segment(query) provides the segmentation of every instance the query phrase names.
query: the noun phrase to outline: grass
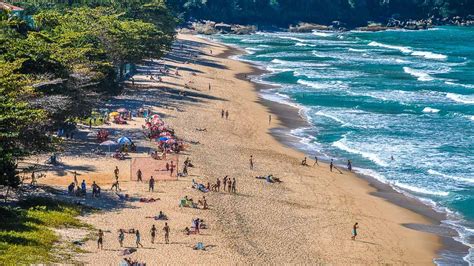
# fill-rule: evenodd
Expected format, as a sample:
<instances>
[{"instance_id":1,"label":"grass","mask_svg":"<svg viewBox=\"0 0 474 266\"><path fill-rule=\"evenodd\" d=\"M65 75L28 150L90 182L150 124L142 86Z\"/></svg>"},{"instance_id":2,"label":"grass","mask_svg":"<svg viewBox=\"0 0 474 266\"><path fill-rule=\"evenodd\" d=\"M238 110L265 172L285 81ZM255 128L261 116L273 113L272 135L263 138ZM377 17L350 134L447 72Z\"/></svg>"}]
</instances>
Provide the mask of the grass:
<instances>
[{"instance_id":1,"label":"grass","mask_svg":"<svg viewBox=\"0 0 474 266\"><path fill-rule=\"evenodd\" d=\"M72 205L67 203L54 201L46 198L30 198L19 203L19 207L0 207L0 265L11 265L26 264L49 263L60 262L60 258L53 253L56 244L60 239L51 228L78 227L87 227L87 225L78 220L76 217L86 210L79 206Z\"/></svg>"},{"instance_id":2,"label":"grass","mask_svg":"<svg viewBox=\"0 0 474 266\"><path fill-rule=\"evenodd\" d=\"M83 124L84 125L89 126L89 122L91 121L92 122L91 125L94 126L100 126L104 124L104 119L101 117L96 118L95 123L93 117L87 117L89 118L78 119L80 118L75 119L75 122L79 124Z\"/></svg>"}]
</instances>

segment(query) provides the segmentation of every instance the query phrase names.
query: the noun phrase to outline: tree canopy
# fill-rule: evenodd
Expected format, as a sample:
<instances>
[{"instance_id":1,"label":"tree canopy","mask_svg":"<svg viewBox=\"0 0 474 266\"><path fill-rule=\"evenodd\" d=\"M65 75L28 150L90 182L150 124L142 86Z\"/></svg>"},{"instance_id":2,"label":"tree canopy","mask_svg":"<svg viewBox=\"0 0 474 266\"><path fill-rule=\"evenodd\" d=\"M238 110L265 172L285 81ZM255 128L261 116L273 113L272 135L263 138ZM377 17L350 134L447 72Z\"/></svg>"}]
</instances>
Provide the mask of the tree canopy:
<instances>
[{"instance_id":1,"label":"tree canopy","mask_svg":"<svg viewBox=\"0 0 474 266\"><path fill-rule=\"evenodd\" d=\"M34 152L51 150L51 133L60 127L69 119L88 115L92 108L98 105L105 96L119 92L125 64L136 64L147 58L158 58L170 49L175 34L174 30L176 21L162 0L143 0L134 2L130 7L119 3L107 7L97 4L69 5L71 1L64 4L51 5L49 1L36 1L32 4L26 3L27 11L32 15L33 23L4 11L0 15L0 181L0 185L14 185L18 183L16 168L17 160Z\"/></svg>"}]
</instances>

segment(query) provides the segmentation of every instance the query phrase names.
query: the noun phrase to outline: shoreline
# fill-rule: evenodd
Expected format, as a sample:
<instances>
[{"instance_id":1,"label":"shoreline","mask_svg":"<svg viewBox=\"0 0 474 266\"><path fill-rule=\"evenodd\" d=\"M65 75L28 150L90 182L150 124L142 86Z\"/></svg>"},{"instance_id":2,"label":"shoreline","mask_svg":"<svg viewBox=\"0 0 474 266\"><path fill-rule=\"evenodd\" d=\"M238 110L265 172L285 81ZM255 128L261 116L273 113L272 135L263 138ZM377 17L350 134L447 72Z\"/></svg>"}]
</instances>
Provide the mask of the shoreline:
<instances>
[{"instance_id":1,"label":"shoreline","mask_svg":"<svg viewBox=\"0 0 474 266\"><path fill-rule=\"evenodd\" d=\"M438 212L431 207L415 197L397 190L389 184L384 183L369 175L353 172L356 177L368 182L369 186L373 187L377 191L368 193L405 209L421 215L430 221L432 225L410 224L403 224L401 225L421 232L427 232L437 236L443 247L436 251L437 257L433 258L433 261L439 263L450 263L467 264L463 257L469 254L469 247L461 242L455 240L454 237L459 237L458 231L442 225L442 221L447 219L447 214ZM292 135L291 131L299 128L311 126L301 115L301 110L296 107L283 103L266 99L260 94L264 90L277 87L249 79L247 79L255 85L255 89L259 96L259 103L267 108L270 113L276 116L281 123L277 126L270 129L270 135L283 145L302 153L306 154L310 159L312 158L308 151L301 147L300 138ZM218 42L220 44L228 47L229 52L224 55L233 60L237 60L252 66L252 72L244 74L251 76L261 76L269 72L251 62L239 60L236 56L243 55L246 51L237 47ZM242 75L237 75L238 79L248 80ZM320 161L327 165L330 162L322 159ZM456 258L460 255L459 260L447 260ZM344 169L344 166L336 165L338 166Z\"/></svg>"},{"instance_id":2,"label":"shoreline","mask_svg":"<svg viewBox=\"0 0 474 266\"><path fill-rule=\"evenodd\" d=\"M88 252L77 255L79 261L91 264L116 264L122 259L116 233L119 228L135 228L143 232L145 248L136 250L130 257L151 264L165 263L276 264L288 263L309 264L411 264L432 265L441 244L437 236L403 226L403 224L430 225L430 219L371 195L377 190L365 181L348 172L341 174L329 171L327 165L304 167L300 163L304 154L277 141L270 133L273 125L284 125L285 116L272 118L272 125L268 124L269 107L262 105L257 84L237 78L255 70L250 64L222 57L231 55L229 47L217 42L211 42L193 35L179 35L172 52L164 58L139 67L134 79L139 86L127 89L124 94L113 98L107 108L125 107L130 109L147 106L160 115L168 126L176 130L177 135L188 143L180 162L189 156L195 167L189 169L189 175L173 182L165 181L157 183L157 191L149 192L146 184L132 180L130 161L101 157L90 158L89 150L97 145L92 133L102 127L82 127L77 139L68 143L72 145L71 153L62 157L64 167L49 171L47 177L40 180L41 184L66 186L71 180L70 171L77 169L81 179L85 179L88 185L93 181L104 187L103 195L111 200L111 206L101 199L86 198L81 200L84 204L99 205L102 211L83 217L83 221L106 232L104 241L106 249L98 250L94 239L89 239L81 247ZM142 137L141 127L144 118L136 118L126 125L108 125L103 127L113 132L113 138L130 133L142 152L131 156L137 159L156 145ZM164 245L160 237L159 242L151 245L147 234L152 224L162 225L162 222L144 218L154 215L161 209L169 218L172 245ZM202 184L212 183L226 175L237 178L237 193L219 192L203 193L190 187L193 179ZM128 193L134 198L160 198L156 203L120 202L110 188L113 170L117 164L120 169L121 193ZM198 200L205 194L210 210L180 208L177 204L184 195ZM181 232L196 217L204 219L209 227L202 234L186 235ZM164 64L170 69L179 69L179 74L162 75L163 80L151 79L147 73L157 73ZM281 179L283 183L270 183L254 177L271 174ZM356 221L360 224L358 240L351 240L351 229ZM199 241L211 248L204 252L191 250ZM249 155L254 155L255 169L249 169ZM230 111L229 119L221 118L222 108ZM133 246L132 237L126 237L125 246ZM288 106L280 105L280 112L291 112ZM288 115L288 119L295 119L294 115Z\"/></svg>"}]
</instances>

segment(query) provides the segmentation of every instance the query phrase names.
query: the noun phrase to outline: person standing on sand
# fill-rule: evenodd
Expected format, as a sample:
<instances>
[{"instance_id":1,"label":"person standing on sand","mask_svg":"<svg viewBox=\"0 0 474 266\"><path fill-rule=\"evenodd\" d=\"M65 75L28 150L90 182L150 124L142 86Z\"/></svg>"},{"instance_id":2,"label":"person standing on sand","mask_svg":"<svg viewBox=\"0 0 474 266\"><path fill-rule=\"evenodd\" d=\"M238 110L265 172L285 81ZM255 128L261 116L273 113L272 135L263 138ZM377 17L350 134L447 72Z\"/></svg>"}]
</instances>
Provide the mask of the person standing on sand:
<instances>
[{"instance_id":1,"label":"person standing on sand","mask_svg":"<svg viewBox=\"0 0 474 266\"><path fill-rule=\"evenodd\" d=\"M352 164L350 160L348 160L347 165L348 170L351 172L352 170Z\"/></svg>"},{"instance_id":2,"label":"person standing on sand","mask_svg":"<svg viewBox=\"0 0 474 266\"><path fill-rule=\"evenodd\" d=\"M223 190L226 191L226 186L228 178L228 176L225 176L223 179Z\"/></svg>"},{"instance_id":3,"label":"person standing on sand","mask_svg":"<svg viewBox=\"0 0 474 266\"><path fill-rule=\"evenodd\" d=\"M118 180L119 178L119 171L118 166L116 166L114 171L115 179Z\"/></svg>"},{"instance_id":4,"label":"person standing on sand","mask_svg":"<svg viewBox=\"0 0 474 266\"><path fill-rule=\"evenodd\" d=\"M165 226L163 227L165 242L167 244L169 244L169 237L170 229L167 223L165 221Z\"/></svg>"},{"instance_id":5,"label":"person standing on sand","mask_svg":"<svg viewBox=\"0 0 474 266\"><path fill-rule=\"evenodd\" d=\"M232 187L231 185L232 193L236 193L236 180L237 179L233 178Z\"/></svg>"},{"instance_id":6,"label":"person standing on sand","mask_svg":"<svg viewBox=\"0 0 474 266\"><path fill-rule=\"evenodd\" d=\"M155 181L153 177L152 175L149 181L149 192L152 191L150 192L154 192L154 189Z\"/></svg>"},{"instance_id":7,"label":"person standing on sand","mask_svg":"<svg viewBox=\"0 0 474 266\"><path fill-rule=\"evenodd\" d=\"M73 172L74 178L74 182L75 186L78 186L77 173L76 171Z\"/></svg>"},{"instance_id":8,"label":"person standing on sand","mask_svg":"<svg viewBox=\"0 0 474 266\"><path fill-rule=\"evenodd\" d=\"M228 120L229 114L228 110L226 110L225 114L226 120Z\"/></svg>"},{"instance_id":9,"label":"person standing on sand","mask_svg":"<svg viewBox=\"0 0 474 266\"><path fill-rule=\"evenodd\" d=\"M228 186L228 192L231 193L232 191L231 192L232 188L232 180L229 179Z\"/></svg>"},{"instance_id":10,"label":"person standing on sand","mask_svg":"<svg viewBox=\"0 0 474 266\"><path fill-rule=\"evenodd\" d=\"M330 171L332 172L334 166L333 163L333 159L331 159L330 166Z\"/></svg>"},{"instance_id":11,"label":"person standing on sand","mask_svg":"<svg viewBox=\"0 0 474 266\"><path fill-rule=\"evenodd\" d=\"M172 176L174 171L175 165L174 167L173 161L171 161L170 170L170 176Z\"/></svg>"},{"instance_id":12,"label":"person standing on sand","mask_svg":"<svg viewBox=\"0 0 474 266\"><path fill-rule=\"evenodd\" d=\"M143 247L143 245L141 243L141 236L139 230L136 230L136 234L135 232L136 237L136 241L137 249L139 246Z\"/></svg>"},{"instance_id":13,"label":"person standing on sand","mask_svg":"<svg viewBox=\"0 0 474 266\"><path fill-rule=\"evenodd\" d=\"M221 115L222 120L223 119L225 114L225 112L222 108Z\"/></svg>"},{"instance_id":14,"label":"person standing on sand","mask_svg":"<svg viewBox=\"0 0 474 266\"><path fill-rule=\"evenodd\" d=\"M318 161L318 157L316 156L314 156L315 161L313 165L313 166L318 165L319 167Z\"/></svg>"},{"instance_id":15,"label":"person standing on sand","mask_svg":"<svg viewBox=\"0 0 474 266\"><path fill-rule=\"evenodd\" d=\"M152 225L152 227L150 231L151 235L151 243L154 244L154 242L156 235L156 229L155 225Z\"/></svg>"},{"instance_id":16,"label":"person standing on sand","mask_svg":"<svg viewBox=\"0 0 474 266\"><path fill-rule=\"evenodd\" d=\"M254 166L253 157L253 155L251 155L249 161L250 165L250 169L253 170Z\"/></svg>"},{"instance_id":17,"label":"person standing on sand","mask_svg":"<svg viewBox=\"0 0 474 266\"><path fill-rule=\"evenodd\" d=\"M142 182L142 173L141 169L138 169L137 174L137 182Z\"/></svg>"},{"instance_id":18,"label":"person standing on sand","mask_svg":"<svg viewBox=\"0 0 474 266\"><path fill-rule=\"evenodd\" d=\"M208 88L210 92L211 90L211 84L209 82Z\"/></svg>"},{"instance_id":19,"label":"person standing on sand","mask_svg":"<svg viewBox=\"0 0 474 266\"><path fill-rule=\"evenodd\" d=\"M217 192L220 192L220 188L221 182L219 178L217 178L216 185Z\"/></svg>"},{"instance_id":20,"label":"person standing on sand","mask_svg":"<svg viewBox=\"0 0 474 266\"><path fill-rule=\"evenodd\" d=\"M273 116L269 115L269 126L271 123L272 117Z\"/></svg>"},{"instance_id":21,"label":"person standing on sand","mask_svg":"<svg viewBox=\"0 0 474 266\"><path fill-rule=\"evenodd\" d=\"M103 238L104 234L102 230L100 229L99 228L98 237L97 244L97 248L103 249Z\"/></svg>"},{"instance_id":22,"label":"person standing on sand","mask_svg":"<svg viewBox=\"0 0 474 266\"><path fill-rule=\"evenodd\" d=\"M357 233L357 229L359 228L358 223L357 221L353 226L352 235L351 239L354 240L356 239Z\"/></svg>"},{"instance_id":23,"label":"person standing on sand","mask_svg":"<svg viewBox=\"0 0 474 266\"><path fill-rule=\"evenodd\" d=\"M123 243L125 236L123 229L120 229L119 232L118 240L120 244L120 247L123 247Z\"/></svg>"}]
</instances>

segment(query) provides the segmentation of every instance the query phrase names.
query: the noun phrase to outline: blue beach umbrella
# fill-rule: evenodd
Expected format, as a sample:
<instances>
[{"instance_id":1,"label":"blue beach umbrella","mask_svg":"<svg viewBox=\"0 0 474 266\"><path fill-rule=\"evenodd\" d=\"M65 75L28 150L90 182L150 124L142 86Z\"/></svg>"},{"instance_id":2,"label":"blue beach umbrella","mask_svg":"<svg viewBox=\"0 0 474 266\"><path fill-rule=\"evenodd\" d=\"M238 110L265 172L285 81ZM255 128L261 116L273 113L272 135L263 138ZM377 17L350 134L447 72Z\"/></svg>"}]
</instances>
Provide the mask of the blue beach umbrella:
<instances>
[{"instance_id":1,"label":"blue beach umbrella","mask_svg":"<svg viewBox=\"0 0 474 266\"><path fill-rule=\"evenodd\" d=\"M160 136L159 141L163 141L164 142L168 140L170 138L166 137L161 137Z\"/></svg>"},{"instance_id":2,"label":"blue beach umbrella","mask_svg":"<svg viewBox=\"0 0 474 266\"><path fill-rule=\"evenodd\" d=\"M122 137L118 139L117 142L118 144L122 145L127 144L131 144L132 142L130 138L126 137Z\"/></svg>"}]
</instances>

